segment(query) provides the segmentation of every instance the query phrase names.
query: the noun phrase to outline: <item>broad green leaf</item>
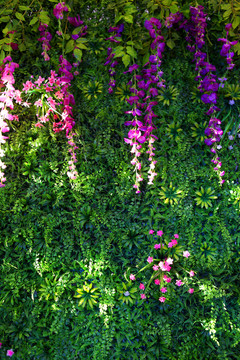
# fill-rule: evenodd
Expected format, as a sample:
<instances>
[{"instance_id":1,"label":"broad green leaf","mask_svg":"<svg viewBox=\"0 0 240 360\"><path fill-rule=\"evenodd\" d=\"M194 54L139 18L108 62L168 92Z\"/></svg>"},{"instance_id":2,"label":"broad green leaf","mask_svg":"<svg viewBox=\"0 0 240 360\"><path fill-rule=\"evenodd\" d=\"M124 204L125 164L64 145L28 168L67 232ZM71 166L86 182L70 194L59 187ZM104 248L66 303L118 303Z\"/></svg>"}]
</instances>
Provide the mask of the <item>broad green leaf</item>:
<instances>
[{"instance_id":1,"label":"broad green leaf","mask_svg":"<svg viewBox=\"0 0 240 360\"><path fill-rule=\"evenodd\" d=\"M7 22L11 19L10 18L9 16L4 16L0 18L0 23L3 22Z\"/></svg>"},{"instance_id":2,"label":"broad green leaf","mask_svg":"<svg viewBox=\"0 0 240 360\"><path fill-rule=\"evenodd\" d=\"M178 12L178 6L175 4L170 7L170 12L174 14Z\"/></svg>"},{"instance_id":3,"label":"broad green leaf","mask_svg":"<svg viewBox=\"0 0 240 360\"><path fill-rule=\"evenodd\" d=\"M148 51L144 56L143 59L143 65L145 65L149 60L150 55Z\"/></svg>"},{"instance_id":4,"label":"broad green leaf","mask_svg":"<svg viewBox=\"0 0 240 360\"><path fill-rule=\"evenodd\" d=\"M131 57L136 58L137 58L137 53L136 52L132 47L128 46L127 47L127 52Z\"/></svg>"},{"instance_id":5,"label":"broad green leaf","mask_svg":"<svg viewBox=\"0 0 240 360\"><path fill-rule=\"evenodd\" d=\"M175 43L172 39L168 39L166 43L169 48L172 49L175 47Z\"/></svg>"},{"instance_id":6,"label":"broad green leaf","mask_svg":"<svg viewBox=\"0 0 240 360\"><path fill-rule=\"evenodd\" d=\"M0 55L0 62L1 64L3 60L6 56L5 57L5 53L2 49Z\"/></svg>"},{"instance_id":7,"label":"broad green leaf","mask_svg":"<svg viewBox=\"0 0 240 360\"><path fill-rule=\"evenodd\" d=\"M49 25L50 19L48 15L48 12L46 11L41 11L39 15L39 18L42 24L46 24Z\"/></svg>"},{"instance_id":8,"label":"broad green leaf","mask_svg":"<svg viewBox=\"0 0 240 360\"><path fill-rule=\"evenodd\" d=\"M81 61L82 57L82 51L79 49L74 49L73 53L75 57L78 61Z\"/></svg>"},{"instance_id":9,"label":"broad green leaf","mask_svg":"<svg viewBox=\"0 0 240 360\"><path fill-rule=\"evenodd\" d=\"M38 20L38 17L33 17L30 22L29 24L30 26L35 24Z\"/></svg>"},{"instance_id":10,"label":"broad green leaf","mask_svg":"<svg viewBox=\"0 0 240 360\"><path fill-rule=\"evenodd\" d=\"M23 15L21 13L17 12L15 14L16 18L22 21L25 21L25 19Z\"/></svg>"},{"instance_id":11,"label":"broad green leaf","mask_svg":"<svg viewBox=\"0 0 240 360\"><path fill-rule=\"evenodd\" d=\"M74 40L69 40L66 45L65 51L67 52L65 53L68 53L72 51L73 51L74 47Z\"/></svg>"},{"instance_id":12,"label":"broad green leaf","mask_svg":"<svg viewBox=\"0 0 240 360\"><path fill-rule=\"evenodd\" d=\"M27 6L19 5L19 10L25 11L30 10L31 10L29 6Z\"/></svg>"},{"instance_id":13,"label":"broad green leaf","mask_svg":"<svg viewBox=\"0 0 240 360\"><path fill-rule=\"evenodd\" d=\"M130 56L127 54L125 54L122 58L122 60L126 68L129 64L130 62Z\"/></svg>"},{"instance_id":14,"label":"broad green leaf","mask_svg":"<svg viewBox=\"0 0 240 360\"><path fill-rule=\"evenodd\" d=\"M240 17L238 16L237 15L234 19L232 24L233 28L234 29L238 27L240 23Z\"/></svg>"},{"instance_id":15,"label":"broad green leaf","mask_svg":"<svg viewBox=\"0 0 240 360\"><path fill-rule=\"evenodd\" d=\"M12 49L10 45L5 45L7 44L3 45L3 50L7 51L11 51Z\"/></svg>"},{"instance_id":16,"label":"broad green leaf","mask_svg":"<svg viewBox=\"0 0 240 360\"><path fill-rule=\"evenodd\" d=\"M26 47L24 43L23 42L19 45L19 49L21 52L26 50Z\"/></svg>"},{"instance_id":17,"label":"broad green leaf","mask_svg":"<svg viewBox=\"0 0 240 360\"><path fill-rule=\"evenodd\" d=\"M131 15L125 15L124 18L125 21L129 23L133 23L133 16Z\"/></svg>"},{"instance_id":18,"label":"broad green leaf","mask_svg":"<svg viewBox=\"0 0 240 360\"><path fill-rule=\"evenodd\" d=\"M78 34L81 30L82 28L83 27L78 27L74 29L72 33L74 35Z\"/></svg>"},{"instance_id":19,"label":"broad green leaf","mask_svg":"<svg viewBox=\"0 0 240 360\"><path fill-rule=\"evenodd\" d=\"M79 47L81 49L89 50L89 48L85 46L85 45L81 43L77 43L77 47Z\"/></svg>"},{"instance_id":20,"label":"broad green leaf","mask_svg":"<svg viewBox=\"0 0 240 360\"><path fill-rule=\"evenodd\" d=\"M120 46L116 47L113 51L115 57L121 57L125 55L124 48L123 46Z\"/></svg>"}]
</instances>

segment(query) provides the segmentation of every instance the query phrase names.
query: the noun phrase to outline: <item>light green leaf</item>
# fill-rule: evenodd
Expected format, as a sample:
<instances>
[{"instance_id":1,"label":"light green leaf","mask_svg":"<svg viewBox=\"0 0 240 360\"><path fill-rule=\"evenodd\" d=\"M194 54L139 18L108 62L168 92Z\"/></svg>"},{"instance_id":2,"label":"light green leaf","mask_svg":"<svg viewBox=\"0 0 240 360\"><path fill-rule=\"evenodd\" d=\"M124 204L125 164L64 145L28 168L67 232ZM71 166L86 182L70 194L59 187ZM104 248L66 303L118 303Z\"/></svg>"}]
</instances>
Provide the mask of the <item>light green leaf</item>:
<instances>
[{"instance_id":1,"label":"light green leaf","mask_svg":"<svg viewBox=\"0 0 240 360\"><path fill-rule=\"evenodd\" d=\"M19 5L19 10L25 11L30 10L30 7L28 6Z\"/></svg>"},{"instance_id":2,"label":"light green leaf","mask_svg":"<svg viewBox=\"0 0 240 360\"><path fill-rule=\"evenodd\" d=\"M89 50L89 48L84 45L85 44L79 43L77 41L77 47L79 47L81 49Z\"/></svg>"},{"instance_id":3,"label":"light green leaf","mask_svg":"<svg viewBox=\"0 0 240 360\"><path fill-rule=\"evenodd\" d=\"M133 23L133 16L131 15L125 15L124 18L125 21L129 23Z\"/></svg>"},{"instance_id":4,"label":"light green leaf","mask_svg":"<svg viewBox=\"0 0 240 360\"><path fill-rule=\"evenodd\" d=\"M25 21L25 19L23 15L21 13L17 12L15 14L16 18L22 21Z\"/></svg>"},{"instance_id":5,"label":"light green leaf","mask_svg":"<svg viewBox=\"0 0 240 360\"><path fill-rule=\"evenodd\" d=\"M2 49L1 51L0 56L0 63L2 63L2 62L5 57L5 53Z\"/></svg>"},{"instance_id":6,"label":"light green leaf","mask_svg":"<svg viewBox=\"0 0 240 360\"><path fill-rule=\"evenodd\" d=\"M126 68L129 64L130 62L130 56L127 54L125 54L122 58L122 60Z\"/></svg>"},{"instance_id":7,"label":"light green leaf","mask_svg":"<svg viewBox=\"0 0 240 360\"><path fill-rule=\"evenodd\" d=\"M75 57L78 61L81 61L82 57L82 51L79 49L74 49L73 53Z\"/></svg>"},{"instance_id":8,"label":"light green leaf","mask_svg":"<svg viewBox=\"0 0 240 360\"><path fill-rule=\"evenodd\" d=\"M127 52L131 57L136 58L137 58L137 53L136 52L132 47L128 46L127 47Z\"/></svg>"},{"instance_id":9,"label":"light green leaf","mask_svg":"<svg viewBox=\"0 0 240 360\"><path fill-rule=\"evenodd\" d=\"M69 40L66 45L65 51L67 52L65 53L68 53L72 51L73 51L74 47L74 40Z\"/></svg>"},{"instance_id":10,"label":"light green leaf","mask_svg":"<svg viewBox=\"0 0 240 360\"><path fill-rule=\"evenodd\" d=\"M38 17L33 17L30 22L29 24L30 26L35 24L38 20Z\"/></svg>"},{"instance_id":11,"label":"light green leaf","mask_svg":"<svg viewBox=\"0 0 240 360\"><path fill-rule=\"evenodd\" d=\"M7 22L11 19L10 18L9 16L2 16L4 17L0 17L0 23L3 22Z\"/></svg>"},{"instance_id":12,"label":"light green leaf","mask_svg":"<svg viewBox=\"0 0 240 360\"><path fill-rule=\"evenodd\" d=\"M24 43L23 42L19 45L19 49L21 52L26 50L26 47Z\"/></svg>"},{"instance_id":13,"label":"light green leaf","mask_svg":"<svg viewBox=\"0 0 240 360\"><path fill-rule=\"evenodd\" d=\"M240 17L238 16L237 15L234 19L232 24L233 28L234 29L238 27L240 23Z\"/></svg>"},{"instance_id":14,"label":"light green leaf","mask_svg":"<svg viewBox=\"0 0 240 360\"><path fill-rule=\"evenodd\" d=\"M46 11L41 11L39 15L40 20L42 24L46 24L49 25L50 19L48 15L48 12Z\"/></svg>"},{"instance_id":15,"label":"light green leaf","mask_svg":"<svg viewBox=\"0 0 240 360\"><path fill-rule=\"evenodd\" d=\"M168 39L166 43L169 48L172 49L175 47L175 43L172 39Z\"/></svg>"},{"instance_id":16,"label":"light green leaf","mask_svg":"<svg viewBox=\"0 0 240 360\"><path fill-rule=\"evenodd\" d=\"M174 14L178 12L178 6L175 4L170 7L170 12Z\"/></svg>"}]
</instances>

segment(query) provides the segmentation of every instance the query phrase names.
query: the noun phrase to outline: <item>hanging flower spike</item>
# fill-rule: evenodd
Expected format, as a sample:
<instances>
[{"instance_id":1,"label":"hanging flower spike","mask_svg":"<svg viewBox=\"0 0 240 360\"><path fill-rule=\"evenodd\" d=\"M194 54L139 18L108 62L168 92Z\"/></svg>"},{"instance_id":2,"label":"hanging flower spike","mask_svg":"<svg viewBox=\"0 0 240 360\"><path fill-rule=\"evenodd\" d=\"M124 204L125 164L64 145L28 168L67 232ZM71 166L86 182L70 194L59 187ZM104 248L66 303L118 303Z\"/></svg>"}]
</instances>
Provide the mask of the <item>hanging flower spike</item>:
<instances>
[{"instance_id":1,"label":"hanging flower spike","mask_svg":"<svg viewBox=\"0 0 240 360\"><path fill-rule=\"evenodd\" d=\"M68 10L67 6L63 6L65 5L65 2L61 2L63 3L58 3L53 10L53 15L58 19L63 19L63 11L68 12Z\"/></svg>"}]
</instances>

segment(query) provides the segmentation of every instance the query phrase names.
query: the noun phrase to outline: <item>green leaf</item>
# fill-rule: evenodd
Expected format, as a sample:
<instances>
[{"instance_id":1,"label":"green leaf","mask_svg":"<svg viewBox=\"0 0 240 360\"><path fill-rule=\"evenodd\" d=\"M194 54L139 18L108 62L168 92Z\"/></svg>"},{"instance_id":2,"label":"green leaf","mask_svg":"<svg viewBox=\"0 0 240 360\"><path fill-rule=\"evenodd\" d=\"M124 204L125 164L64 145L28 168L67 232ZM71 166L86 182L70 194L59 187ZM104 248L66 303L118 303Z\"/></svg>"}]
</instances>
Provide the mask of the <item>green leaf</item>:
<instances>
[{"instance_id":1,"label":"green leaf","mask_svg":"<svg viewBox=\"0 0 240 360\"><path fill-rule=\"evenodd\" d=\"M178 12L178 6L175 4L170 7L170 12L174 14Z\"/></svg>"},{"instance_id":2,"label":"green leaf","mask_svg":"<svg viewBox=\"0 0 240 360\"><path fill-rule=\"evenodd\" d=\"M35 24L38 20L38 17L33 17L30 22L29 24L30 26Z\"/></svg>"},{"instance_id":3,"label":"green leaf","mask_svg":"<svg viewBox=\"0 0 240 360\"><path fill-rule=\"evenodd\" d=\"M127 47L127 52L131 57L136 58L137 58L137 53L136 52L132 47L128 46Z\"/></svg>"},{"instance_id":4,"label":"green leaf","mask_svg":"<svg viewBox=\"0 0 240 360\"><path fill-rule=\"evenodd\" d=\"M82 57L82 51L79 49L74 49L73 53L75 57L78 61L81 61Z\"/></svg>"},{"instance_id":5,"label":"green leaf","mask_svg":"<svg viewBox=\"0 0 240 360\"><path fill-rule=\"evenodd\" d=\"M15 14L16 18L22 21L25 21L25 19L23 15L21 13L17 12Z\"/></svg>"},{"instance_id":6,"label":"green leaf","mask_svg":"<svg viewBox=\"0 0 240 360\"><path fill-rule=\"evenodd\" d=\"M122 60L126 68L129 64L130 62L130 56L127 54L125 54L122 58Z\"/></svg>"},{"instance_id":7,"label":"green leaf","mask_svg":"<svg viewBox=\"0 0 240 360\"><path fill-rule=\"evenodd\" d=\"M81 49L89 50L89 48L84 45L85 44L79 43L77 41L77 47Z\"/></svg>"},{"instance_id":8,"label":"green leaf","mask_svg":"<svg viewBox=\"0 0 240 360\"><path fill-rule=\"evenodd\" d=\"M234 29L239 26L240 22L240 17L238 16L237 15L234 19L232 24L233 28Z\"/></svg>"},{"instance_id":9,"label":"green leaf","mask_svg":"<svg viewBox=\"0 0 240 360\"><path fill-rule=\"evenodd\" d=\"M74 47L74 40L69 40L66 45L65 52L68 53L72 51L73 51Z\"/></svg>"},{"instance_id":10,"label":"green leaf","mask_svg":"<svg viewBox=\"0 0 240 360\"><path fill-rule=\"evenodd\" d=\"M23 42L19 45L19 49L21 52L26 50L26 47L24 43Z\"/></svg>"},{"instance_id":11,"label":"green leaf","mask_svg":"<svg viewBox=\"0 0 240 360\"><path fill-rule=\"evenodd\" d=\"M29 6L27 6L19 5L19 10L25 11L30 10L31 10Z\"/></svg>"},{"instance_id":12,"label":"green leaf","mask_svg":"<svg viewBox=\"0 0 240 360\"><path fill-rule=\"evenodd\" d=\"M0 23L3 22L7 22L11 19L10 18L9 16L4 16L0 18Z\"/></svg>"},{"instance_id":13,"label":"green leaf","mask_svg":"<svg viewBox=\"0 0 240 360\"><path fill-rule=\"evenodd\" d=\"M117 57L121 57L125 55L124 48L123 46L119 46L114 49L113 50L114 56Z\"/></svg>"},{"instance_id":14,"label":"green leaf","mask_svg":"<svg viewBox=\"0 0 240 360\"><path fill-rule=\"evenodd\" d=\"M1 51L0 56L0 63L2 63L2 62L5 57L5 53L2 49Z\"/></svg>"},{"instance_id":15,"label":"green leaf","mask_svg":"<svg viewBox=\"0 0 240 360\"><path fill-rule=\"evenodd\" d=\"M172 39L168 39L166 43L169 48L172 49L175 47L175 43Z\"/></svg>"},{"instance_id":16,"label":"green leaf","mask_svg":"<svg viewBox=\"0 0 240 360\"><path fill-rule=\"evenodd\" d=\"M143 65L145 65L149 60L150 55L148 51L144 56L143 59Z\"/></svg>"},{"instance_id":17,"label":"green leaf","mask_svg":"<svg viewBox=\"0 0 240 360\"><path fill-rule=\"evenodd\" d=\"M46 24L49 25L50 19L48 15L48 12L46 11L41 11L39 15L39 18L42 24Z\"/></svg>"},{"instance_id":18,"label":"green leaf","mask_svg":"<svg viewBox=\"0 0 240 360\"><path fill-rule=\"evenodd\" d=\"M133 23L133 16L131 15L125 15L124 18L125 21L129 23Z\"/></svg>"}]
</instances>

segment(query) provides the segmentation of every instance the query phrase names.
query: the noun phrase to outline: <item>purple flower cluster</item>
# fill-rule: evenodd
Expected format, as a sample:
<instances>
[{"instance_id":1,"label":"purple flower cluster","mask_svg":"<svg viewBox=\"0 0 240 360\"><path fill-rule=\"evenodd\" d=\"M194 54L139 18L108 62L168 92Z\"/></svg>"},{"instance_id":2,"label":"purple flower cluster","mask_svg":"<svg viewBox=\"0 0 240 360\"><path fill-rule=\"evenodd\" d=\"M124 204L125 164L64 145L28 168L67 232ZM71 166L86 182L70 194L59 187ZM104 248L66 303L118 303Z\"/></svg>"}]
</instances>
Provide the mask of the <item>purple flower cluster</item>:
<instances>
[{"instance_id":1,"label":"purple flower cluster","mask_svg":"<svg viewBox=\"0 0 240 360\"><path fill-rule=\"evenodd\" d=\"M51 49L50 42L52 38L52 37L51 33L47 31L48 25L46 24L40 24L39 28L38 29L40 33L41 37L37 39L39 40L38 41L42 42L42 47L43 51L41 55L44 57L45 61L49 61L50 59L49 54L48 56L47 51L49 51Z\"/></svg>"},{"instance_id":2,"label":"purple flower cluster","mask_svg":"<svg viewBox=\"0 0 240 360\"><path fill-rule=\"evenodd\" d=\"M58 19L63 19L63 11L68 12L68 10L67 6L63 6L65 5L65 2L61 2L63 3L58 3L53 10L53 15Z\"/></svg>"},{"instance_id":3,"label":"purple flower cluster","mask_svg":"<svg viewBox=\"0 0 240 360\"><path fill-rule=\"evenodd\" d=\"M140 183L143 179L141 174L137 172L141 170L141 164L138 159L141 154L142 143L148 142L148 150L145 152L148 154L150 163L150 168L148 172L148 184L153 184L154 177L156 176L155 167L157 161L154 160L154 149L153 144L157 138L152 132L155 128L152 120L157 117L152 108L159 103L152 99L158 95L158 88L165 87L162 77L163 73L160 69L161 63L162 53L165 47L164 39L161 35L161 24L159 20L154 18L145 21L145 27L149 32L149 34L153 40L150 46L154 53L153 55L150 55L149 60L144 66L142 71L142 75L134 75L132 80L128 82L132 96L126 100L133 108L132 110L126 112L134 117L132 121L125 122L125 126L131 126L135 127L128 132L128 140L126 137L124 141L132 146L131 153L135 156L130 163L135 166L136 178L135 184L132 186L136 189L136 193L140 193ZM131 73L138 69L139 65L133 64L126 73ZM143 116L143 121L138 120L140 116Z\"/></svg>"},{"instance_id":4,"label":"purple flower cluster","mask_svg":"<svg viewBox=\"0 0 240 360\"><path fill-rule=\"evenodd\" d=\"M110 94L113 93L113 89L116 85L116 81L114 78L114 77L116 73L115 69L114 69L118 63L118 61L114 60L114 49L113 49L110 47L108 47L107 52L107 56L105 64L104 63L105 66L110 65L109 74L110 76L109 87L108 91ZM120 24L119 26L109 28L108 32L115 32L115 34L105 39L115 43L120 43L120 40L118 40L121 36L122 33L124 29L124 24Z\"/></svg>"},{"instance_id":5,"label":"purple flower cluster","mask_svg":"<svg viewBox=\"0 0 240 360\"><path fill-rule=\"evenodd\" d=\"M237 44L239 42L237 41L230 42L227 38L229 34L229 30L232 28L232 24L230 23L231 24L227 24L225 27L227 34L226 33L226 38L220 38L217 40L223 42L223 45L221 50L220 53L221 56L226 57L226 60L228 65L227 70L230 70L234 68L235 64L234 65L233 60L234 52L230 50L232 46Z\"/></svg>"},{"instance_id":6,"label":"purple flower cluster","mask_svg":"<svg viewBox=\"0 0 240 360\"><path fill-rule=\"evenodd\" d=\"M68 19L69 23L75 27L79 27L85 23L80 19L80 15L78 13L77 17L68 17ZM82 37L86 35L87 34L86 29L87 31L87 26L85 25L86 26L82 26L80 30L77 34L72 35L72 39L76 40L80 37Z\"/></svg>"}]
</instances>

